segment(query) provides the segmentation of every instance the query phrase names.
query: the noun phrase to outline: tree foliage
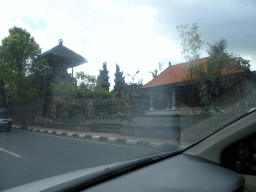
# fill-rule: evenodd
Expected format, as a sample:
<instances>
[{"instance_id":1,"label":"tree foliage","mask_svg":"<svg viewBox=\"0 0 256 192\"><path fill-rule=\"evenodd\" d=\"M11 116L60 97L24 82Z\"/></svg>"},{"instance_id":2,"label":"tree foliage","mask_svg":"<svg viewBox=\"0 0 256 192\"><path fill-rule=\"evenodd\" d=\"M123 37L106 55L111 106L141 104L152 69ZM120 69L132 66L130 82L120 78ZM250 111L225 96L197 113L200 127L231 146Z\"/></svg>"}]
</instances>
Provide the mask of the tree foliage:
<instances>
[{"instance_id":1,"label":"tree foliage","mask_svg":"<svg viewBox=\"0 0 256 192\"><path fill-rule=\"evenodd\" d=\"M41 73L45 68L48 64L45 59L38 59L38 57L41 53L41 49L29 32L21 28L15 27L9 29L9 36L4 38L2 41L2 44L0 48L0 83L1 97L5 107L6 107L6 101L9 101L9 95L12 101L21 102L35 98L39 95L40 91L39 87L43 87L38 82L26 76L29 75L37 75ZM27 129L27 113L21 110L22 120L22 129Z\"/></svg>"},{"instance_id":2,"label":"tree foliage","mask_svg":"<svg viewBox=\"0 0 256 192\"><path fill-rule=\"evenodd\" d=\"M72 82L66 82L62 81L57 85L54 84L56 83L50 83L50 87L49 87L54 93L59 95L66 96L65 100L65 104L63 101L62 106L62 117L66 118L70 118L73 111L74 111L74 107L72 103L77 97L77 85Z\"/></svg>"},{"instance_id":3,"label":"tree foliage","mask_svg":"<svg viewBox=\"0 0 256 192\"><path fill-rule=\"evenodd\" d=\"M230 86L230 81L234 78L237 73L245 72L250 69L249 68L250 66L249 61L237 56L237 55L232 53L230 54L226 53L222 53L217 55L214 55L207 59L207 61L194 66L189 68L188 69L187 71L183 72L185 77L181 80L183 83L188 84L194 83L196 87L200 87L201 83L206 83L209 87L208 89L209 99L210 101L212 97L213 99L213 95L217 95L217 88L220 84Z\"/></svg>"},{"instance_id":4,"label":"tree foliage","mask_svg":"<svg viewBox=\"0 0 256 192\"><path fill-rule=\"evenodd\" d=\"M89 91L93 91L96 87L96 86L100 84L98 83L102 81L98 80L100 81L97 81L96 76L86 74L83 72L77 72L76 75L76 79L80 81L81 83L80 85L84 88L88 89Z\"/></svg>"},{"instance_id":5,"label":"tree foliage","mask_svg":"<svg viewBox=\"0 0 256 192\"><path fill-rule=\"evenodd\" d=\"M183 56L184 56L184 59L190 62L190 74L188 74L190 78L191 85L191 106L193 106L193 102L194 88L193 83L194 85L193 78L193 66L194 68L193 62L198 59L199 59L201 52L202 47L204 43L201 39L202 34L198 34L197 30L198 28L197 24L195 22L189 29L187 23L184 27L183 25L177 26L177 28L179 31L180 32L180 36L182 39L181 47Z\"/></svg>"},{"instance_id":6,"label":"tree foliage","mask_svg":"<svg viewBox=\"0 0 256 192\"><path fill-rule=\"evenodd\" d=\"M204 43L201 39L202 34L198 34L197 30L198 28L197 24L195 22L189 29L188 24L184 25L177 26L177 28L180 33L180 35L179 35L182 39L181 47L182 51L181 52L183 55L185 60L186 60L190 62L199 59L201 52L202 46Z\"/></svg>"},{"instance_id":7,"label":"tree foliage","mask_svg":"<svg viewBox=\"0 0 256 192\"><path fill-rule=\"evenodd\" d=\"M114 98L114 95L110 92L103 88L103 89L100 90L95 93L95 98Z\"/></svg>"},{"instance_id":8,"label":"tree foliage","mask_svg":"<svg viewBox=\"0 0 256 192\"><path fill-rule=\"evenodd\" d=\"M151 73L153 79L157 77L158 75L158 70L156 69L153 71L148 72Z\"/></svg>"},{"instance_id":9,"label":"tree foliage","mask_svg":"<svg viewBox=\"0 0 256 192\"><path fill-rule=\"evenodd\" d=\"M214 45L210 45L208 42L207 45L209 45L210 49L211 50L207 50L208 54L211 56L223 53L227 47L227 43L226 39L222 39L218 42L214 42L216 43Z\"/></svg>"},{"instance_id":10,"label":"tree foliage","mask_svg":"<svg viewBox=\"0 0 256 192\"><path fill-rule=\"evenodd\" d=\"M83 72L79 72L76 74L76 78L83 82L81 82L80 86L77 87L77 95L81 98L111 98L115 96L106 89L102 87L105 87L101 85L105 84L103 79L99 79L97 80L95 76L90 75L86 74Z\"/></svg>"},{"instance_id":11,"label":"tree foliage","mask_svg":"<svg viewBox=\"0 0 256 192\"><path fill-rule=\"evenodd\" d=\"M76 75L76 79L81 82L80 83L79 85L74 84L76 83L70 82L66 82L62 81L57 85L54 83L50 83L50 87L49 88L56 94L66 96L66 100L64 105L63 106L62 110L63 110L62 116L66 118L69 118L74 109L73 101L79 101L79 102L82 106L87 104L83 101L87 99L102 98L112 98L115 96L107 90L103 88L101 86L103 82L102 80L98 80L97 81L96 76L89 75L82 72L77 72Z\"/></svg>"},{"instance_id":12,"label":"tree foliage","mask_svg":"<svg viewBox=\"0 0 256 192\"><path fill-rule=\"evenodd\" d=\"M44 69L46 65L45 60L41 60L37 59L38 55L41 54L41 50L39 46L35 41L33 37L31 37L30 33L25 30L21 28L14 27L10 29L9 30L9 36L3 39L2 42L2 56L4 57L5 61L9 61L12 68L13 68L14 72L18 73L19 72L25 75L27 75L34 72L38 70L42 70Z\"/></svg>"},{"instance_id":13,"label":"tree foliage","mask_svg":"<svg viewBox=\"0 0 256 192\"><path fill-rule=\"evenodd\" d=\"M48 64L45 59L38 59L39 54L41 54L41 50L39 46L35 41L33 37L31 37L30 33L25 30L21 28L14 27L9 30L9 36L4 38L0 49L0 71L1 69L0 80L5 90L5 94L10 94L12 99L19 102L37 97L40 90L37 90L38 86L36 86L34 81L31 81L31 78L27 78L27 75L32 74L38 74L42 72Z\"/></svg>"},{"instance_id":14,"label":"tree foliage","mask_svg":"<svg viewBox=\"0 0 256 192\"><path fill-rule=\"evenodd\" d=\"M214 55L206 60L208 61L194 66L193 69L190 66L187 71L183 72L185 76L182 80L182 82L191 83L191 72L192 74L193 82L198 83L202 80L209 82L216 82L217 80L221 82L229 82L230 78L234 77L233 74L240 70L246 71L250 68L249 60L246 60L232 53L231 54L227 53L222 53L218 55Z\"/></svg>"}]
</instances>

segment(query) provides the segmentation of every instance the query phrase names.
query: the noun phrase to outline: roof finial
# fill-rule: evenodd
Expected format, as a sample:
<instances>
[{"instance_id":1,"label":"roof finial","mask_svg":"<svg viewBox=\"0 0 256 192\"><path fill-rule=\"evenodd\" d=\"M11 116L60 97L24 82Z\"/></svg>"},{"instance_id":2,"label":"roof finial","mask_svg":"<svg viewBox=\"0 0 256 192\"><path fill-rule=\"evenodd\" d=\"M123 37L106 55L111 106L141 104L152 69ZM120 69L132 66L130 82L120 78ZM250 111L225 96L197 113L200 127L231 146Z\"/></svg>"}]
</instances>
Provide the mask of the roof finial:
<instances>
[{"instance_id":1,"label":"roof finial","mask_svg":"<svg viewBox=\"0 0 256 192\"><path fill-rule=\"evenodd\" d=\"M63 39L59 39L59 41L58 39L59 45L63 45Z\"/></svg>"}]
</instances>

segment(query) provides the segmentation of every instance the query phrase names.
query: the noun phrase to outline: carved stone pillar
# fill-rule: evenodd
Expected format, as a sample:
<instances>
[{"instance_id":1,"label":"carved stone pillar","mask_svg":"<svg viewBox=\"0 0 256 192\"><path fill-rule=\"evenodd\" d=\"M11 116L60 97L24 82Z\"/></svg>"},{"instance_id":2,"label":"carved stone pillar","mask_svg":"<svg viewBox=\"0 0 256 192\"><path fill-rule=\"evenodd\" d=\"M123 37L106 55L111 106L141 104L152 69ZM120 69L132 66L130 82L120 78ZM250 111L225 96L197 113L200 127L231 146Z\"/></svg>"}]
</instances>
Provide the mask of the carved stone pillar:
<instances>
[{"instance_id":1,"label":"carved stone pillar","mask_svg":"<svg viewBox=\"0 0 256 192\"><path fill-rule=\"evenodd\" d=\"M153 96L151 92L151 105L150 110L154 110L153 101Z\"/></svg>"},{"instance_id":2,"label":"carved stone pillar","mask_svg":"<svg viewBox=\"0 0 256 192\"><path fill-rule=\"evenodd\" d=\"M166 109L170 109L170 102L169 93L167 96L167 105Z\"/></svg>"},{"instance_id":3,"label":"carved stone pillar","mask_svg":"<svg viewBox=\"0 0 256 192\"><path fill-rule=\"evenodd\" d=\"M176 109L176 92L173 88L172 93L173 104L172 109Z\"/></svg>"}]
</instances>

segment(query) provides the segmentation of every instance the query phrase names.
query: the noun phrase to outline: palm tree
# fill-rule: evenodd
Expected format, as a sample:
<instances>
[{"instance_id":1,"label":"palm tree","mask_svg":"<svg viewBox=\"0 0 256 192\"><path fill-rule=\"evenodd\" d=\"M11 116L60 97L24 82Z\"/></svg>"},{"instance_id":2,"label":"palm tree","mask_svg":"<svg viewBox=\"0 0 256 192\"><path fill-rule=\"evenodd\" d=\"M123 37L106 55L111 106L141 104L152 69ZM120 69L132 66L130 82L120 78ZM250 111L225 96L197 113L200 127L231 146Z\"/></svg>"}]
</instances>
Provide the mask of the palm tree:
<instances>
[{"instance_id":1,"label":"palm tree","mask_svg":"<svg viewBox=\"0 0 256 192\"><path fill-rule=\"evenodd\" d=\"M210 51L207 50L207 51L209 54L211 56L220 54L224 52L227 46L227 42L226 39L222 39L218 42L214 42L216 43L213 45L211 45L207 43L210 47ZM219 110L217 108L215 103L213 103L213 107L215 111L221 114L223 113ZM217 105L218 103L218 96L217 98Z\"/></svg>"},{"instance_id":2,"label":"palm tree","mask_svg":"<svg viewBox=\"0 0 256 192\"><path fill-rule=\"evenodd\" d=\"M206 44L210 46L210 50L207 50L207 52L208 52L210 56L216 55L224 52L227 46L227 42L226 39L222 39L218 42L214 42L216 43L214 45L210 45L209 43Z\"/></svg>"},{"instance_id":3,"label":"palm tree","mask_svg":"<svg viewBox=\"0 0 256 192\"><path fill-rule=\"evenodd\" d=\"M158 70L156 69L153 71L148 72L152 74L152 77L153 79L157 77L158 75Z\"/></svg>"}]
</instances>

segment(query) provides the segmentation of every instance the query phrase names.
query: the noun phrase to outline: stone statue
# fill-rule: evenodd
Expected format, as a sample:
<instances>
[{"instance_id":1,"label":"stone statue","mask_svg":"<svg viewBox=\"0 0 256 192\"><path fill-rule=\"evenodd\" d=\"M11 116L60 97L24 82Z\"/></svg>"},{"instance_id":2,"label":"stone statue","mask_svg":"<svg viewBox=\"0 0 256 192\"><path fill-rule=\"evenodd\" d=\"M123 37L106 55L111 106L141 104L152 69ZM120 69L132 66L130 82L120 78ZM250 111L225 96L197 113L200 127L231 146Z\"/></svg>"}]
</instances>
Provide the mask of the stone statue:
<instances>
[{"instance_id":1,"label":"stone statue","mask_svg":"<svg viewBox=\"0 0 256 192\"><path fill-rule=\"evenodd\" d=\"M93 110L93 102L94 101L90 100L88 105L87 106L87 110Z\"/></svg>"},{"instance_id":2,"label":"stone statue","mask_svg":"<svg viewBox=\"0 0 256 192\"><path fill-rule=\"evenodd\" d=\"M208 92L208 87L206 83L202 80L201 79L200 86L200 94L201 100L200 104L204 105L208 105L210 102L209 103Z\"/></svg>"},{"instance_id":3,"label":"stone statue","mask_svg":"<svg viewBox=\"0 0 256 192\"><path fill-rule=\"evenodd\" d=\"M214 83L213 90L217 97L219 94L219 87L215 84Z\"/></svg>"}]
</instances>

